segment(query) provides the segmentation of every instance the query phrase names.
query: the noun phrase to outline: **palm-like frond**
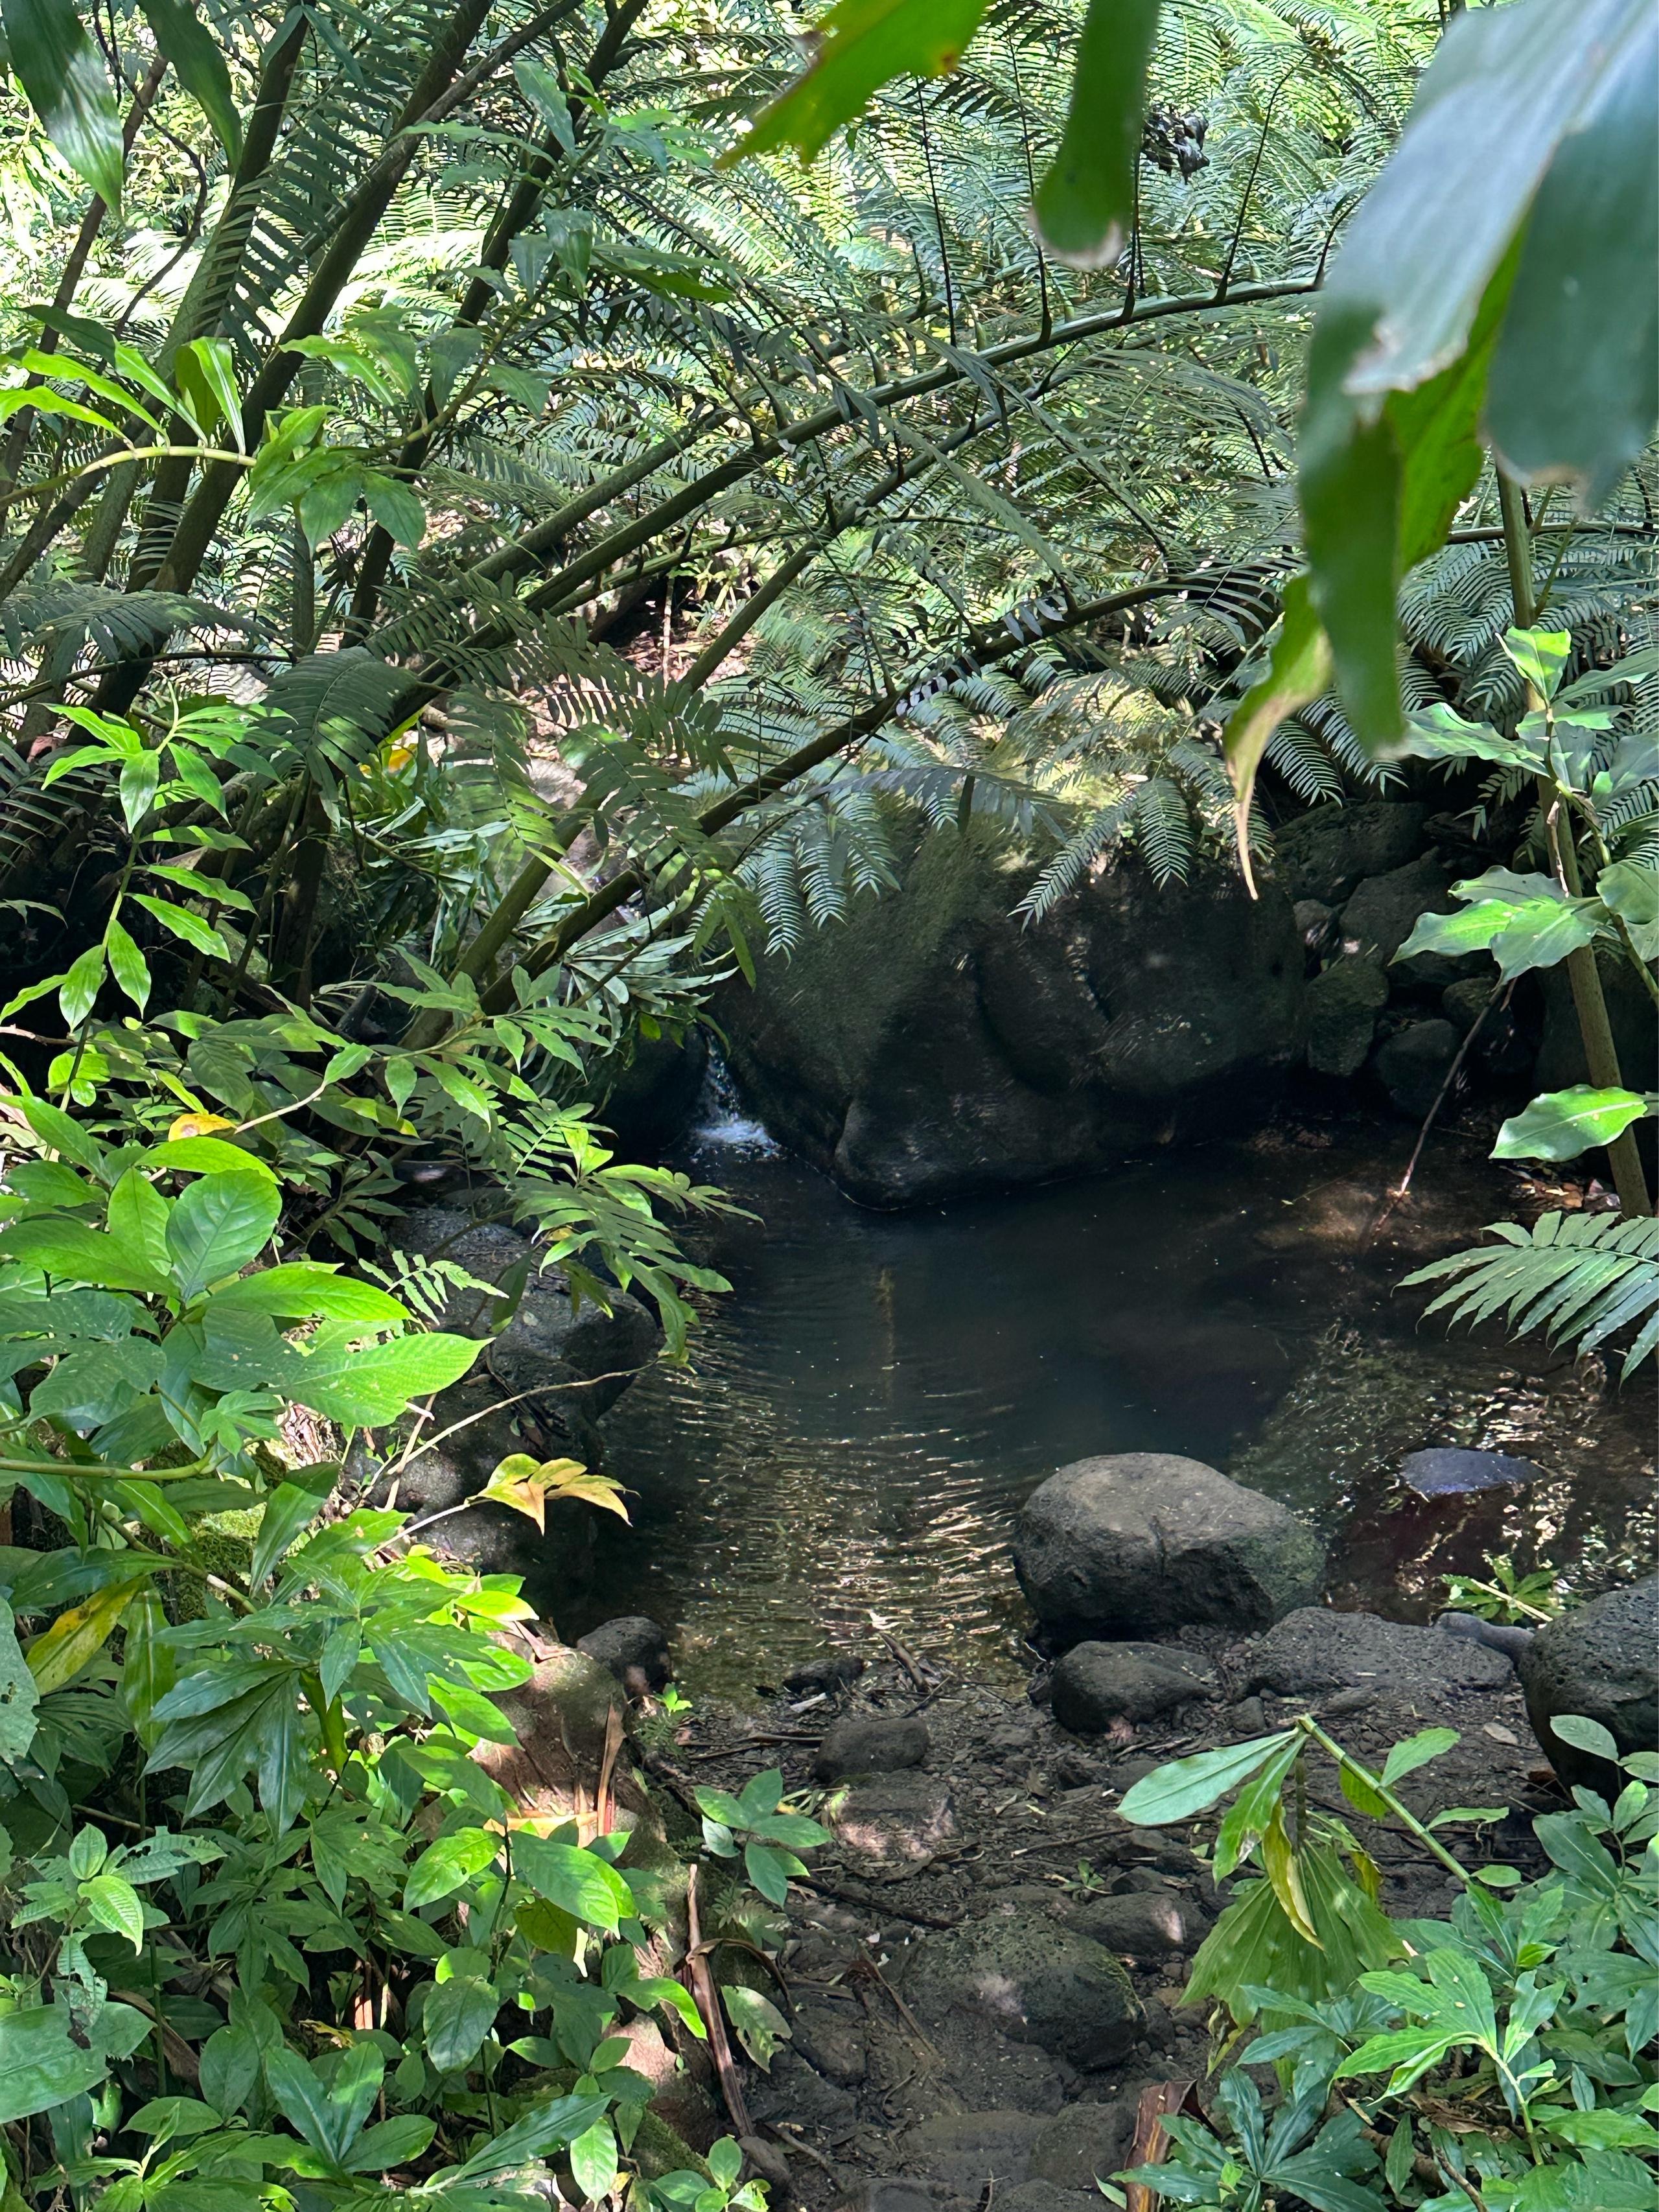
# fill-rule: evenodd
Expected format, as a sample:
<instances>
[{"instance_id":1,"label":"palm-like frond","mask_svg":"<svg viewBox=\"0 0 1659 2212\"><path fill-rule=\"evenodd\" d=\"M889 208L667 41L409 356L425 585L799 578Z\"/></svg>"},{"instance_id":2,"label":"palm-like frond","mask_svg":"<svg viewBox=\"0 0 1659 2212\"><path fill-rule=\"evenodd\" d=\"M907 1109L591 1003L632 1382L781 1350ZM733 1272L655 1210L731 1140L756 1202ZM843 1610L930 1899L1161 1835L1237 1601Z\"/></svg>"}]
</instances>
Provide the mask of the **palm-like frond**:
<instances>
[{"instance_id":1,"label":"palm-like frond","mask_svg":"<svg viewBox=\"0 0 1659 2212\"><path fill-rule=\"evenodd\" d=\"M1403 1279L1407 1285L1449 1281L1426 1309L1474 1325L1501 1313L1512 1334L1542 1328L1554 1340L1573 1341L1583 1354L1633 1328L1637 1333L1625 1351L1622 1372L1626 1376L1659 1347L1659 1220L1549 1212L1528 1230L1509 1222L1489 1225L1498 1243L1447 1255Z\"/></svg>"}]
</instances>

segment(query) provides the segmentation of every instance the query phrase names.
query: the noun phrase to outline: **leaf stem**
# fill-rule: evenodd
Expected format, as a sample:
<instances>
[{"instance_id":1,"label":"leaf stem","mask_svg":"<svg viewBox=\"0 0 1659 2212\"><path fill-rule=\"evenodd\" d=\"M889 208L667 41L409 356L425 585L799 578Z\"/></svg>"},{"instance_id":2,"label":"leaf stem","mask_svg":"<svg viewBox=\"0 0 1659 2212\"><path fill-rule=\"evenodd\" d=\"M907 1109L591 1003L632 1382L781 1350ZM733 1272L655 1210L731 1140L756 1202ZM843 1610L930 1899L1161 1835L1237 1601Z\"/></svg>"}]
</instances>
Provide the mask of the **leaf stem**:
<instances>
[{"instance_id":1,"label":"leaf stem","mask_svg":"<svg viewBox=\"0 0 1659 2212\"><path fill-rule=\"evenodd\" d=\"M1292 1725L1316 1742L1343 1767L1352 1772L1389 1808L1419 1842L1468 1888L1475 1887L1474 1879L1379 1778L1323 1730L1310 1716L1300 1716Z\"/></svg>"}]
</instances>

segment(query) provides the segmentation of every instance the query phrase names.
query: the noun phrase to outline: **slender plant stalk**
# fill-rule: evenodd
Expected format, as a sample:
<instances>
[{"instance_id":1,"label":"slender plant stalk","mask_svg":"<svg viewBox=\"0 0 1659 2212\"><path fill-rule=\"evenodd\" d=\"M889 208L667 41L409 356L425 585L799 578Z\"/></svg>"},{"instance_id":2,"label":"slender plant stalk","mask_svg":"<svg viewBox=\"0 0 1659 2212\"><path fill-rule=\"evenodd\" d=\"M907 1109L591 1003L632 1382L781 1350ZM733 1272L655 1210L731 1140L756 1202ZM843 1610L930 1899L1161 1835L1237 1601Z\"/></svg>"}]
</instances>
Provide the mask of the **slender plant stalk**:
<instances>
[{"instance_id":1,"label":"slender plant stalk","mask_svg":"<svg viewBox=\"0 0 1659 2212\"><path fill-rule=\"evenodd\" d=\"M1569 954L1566 963L1589 1081L1597 1089L1626 1087L1594 946L1582 946ZM1530 538L1520 487L1501 469L1498 479L1505 547L1518 628L1530 629L1538 611L1533 580ZM1651 1215L1653 1207L1633 1130L1627 1127L1605 1146L1622 1212L1631 1217ZM1538 781L1540 802L1559 857L1564 887L1571 896L1583 896L1574 822L1553 778L1540 775Z\"/></svg>"}]
</instances>

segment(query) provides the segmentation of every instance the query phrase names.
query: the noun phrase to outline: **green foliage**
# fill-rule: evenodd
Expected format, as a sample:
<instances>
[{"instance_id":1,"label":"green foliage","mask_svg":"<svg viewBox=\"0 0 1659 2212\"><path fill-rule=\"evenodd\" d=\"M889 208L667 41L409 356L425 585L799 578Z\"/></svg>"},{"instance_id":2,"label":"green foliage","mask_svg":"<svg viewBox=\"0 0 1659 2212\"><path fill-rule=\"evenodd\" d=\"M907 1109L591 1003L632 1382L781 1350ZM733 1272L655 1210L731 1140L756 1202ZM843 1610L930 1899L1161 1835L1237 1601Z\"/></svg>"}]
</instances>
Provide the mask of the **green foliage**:
<instances>
[{"instance_id":1,"label":"green foliage","mask_svg":"<svg viewBox=\"0 0 1659 2212\"><path fill-rule=\"evenodd\" d=\"M1624 1759L1600 1724L1571 1716L1555 1723L1566 1738L1629 1777L1614 1803L1577 1788L1572 1808L1534 1821L1551 1871L1530 1884L1503 1864L1464 1869L1436 1832L1500 1817L1501 1808L1451 1808L1425 1823L1403 1806L1392 1786L1455 1744L1453 1730L1430 1730L1395 1747L1375 1773L1306 1718L1280 1736L1187 1759L1146 1776L1124 1800L1128 1819L1186 1819L1238 1791L1213 1841L1217 1879L1259 1850L1266 1878L1237 1890L1197 1957L1187 1996L1215 1995L1250 2035L1229 2041L1206 2118L1182 2114L1164 2120L1167 2158L1115 2176L1170 2203L1249 2212L1291 2197L1321 2212L1457 2212L1475 2204L1521 2212L1650 2203L1659 2144L1654 2041L1659 2032L1659 1886L1652 1841L1659 1828L1659 1758L1645 1752ZM1458 1881L1449 1920L1391 1922L1376 1909L1376 1869L1342 1823L1310 1814L1299 1762L1316 1745L1334 1759L1344 1796L1364 1819L1395 1821ZM1359 1957L1352 1910L1330 1911L1322 1887L1340 1852L1353 1863L1364 1920L1375 1924L1382 1957ZM1278 2095L1265 2106L1259 2081L1271 2067Z\"/></svg>"},{"instance_id":2,"label":"green foliage","mask_svg":"<svg viewBox=\"0 0 1659 2212\"><path fill-rule=\"evenodd\" d=\"M1501 1313L1514 1333L1539 1328L1576 1343L1580 1353L1593 1351L1626 1328L1637 1332L1624 1355L1623 1371L1627 1376L1659 1346L1659 1226L1655 1220L1547 1212L1528 1231L1510 1222L1488 1224L1497 1243L1447 1255L1405 1278L1407 1284L1446 1283L1426 1310L1448 1310L1452 1319L1474 1324Z\"/></svg>"}]
</instances>

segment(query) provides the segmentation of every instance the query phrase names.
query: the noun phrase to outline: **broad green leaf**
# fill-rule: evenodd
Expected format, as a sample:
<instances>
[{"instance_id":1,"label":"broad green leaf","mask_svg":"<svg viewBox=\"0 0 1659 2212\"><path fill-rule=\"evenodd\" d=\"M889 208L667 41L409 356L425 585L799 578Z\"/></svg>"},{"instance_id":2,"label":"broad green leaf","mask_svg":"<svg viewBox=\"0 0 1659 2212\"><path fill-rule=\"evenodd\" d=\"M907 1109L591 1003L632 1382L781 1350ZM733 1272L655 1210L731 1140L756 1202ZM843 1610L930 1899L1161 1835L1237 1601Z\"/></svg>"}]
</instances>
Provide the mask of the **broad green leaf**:
<instances>
[{"instance_id":1,"label":"broad green leaf","mask_svg":"<svg viewBox=\"0 0 1659 2212\"><path fill-rule=\"evenodd\" d=\"M270 1315L295 1321L315 1317L371 1324L405 1324L410 1318L408 1309L383 1289L341 1273L336 1267L317 1262L300 1261L278 1264L242 1277L214 1294L209 1310L211 1315L236 1311ZM225 1145L219 1149L232 1152L235 1148Z\"/></svg>"},{"instance_id":2,"label":"broad green leaf","mask_svg":"<svg viewBox=\"0 0 1659 2212\"><path fill-rule=\"evenodd\" d=\"M11 1607L0 1600L0 1764L13 1765L25 1756L35 1734L40 1690L17 1641Z\"/></svg>"},{"instance_id":3,"label":"broad green leaf","mask_svg":"<svg viewBox=\"0 0 1659 2212\"><path fill-rule=\"evenodd\" d=\"M143 953L119 921L112 918L106 927L104 940L111 972L117 985L142 1012L146 1006L152 987L150 971Z\"/></svg>"},{"instance_id":4,"label":"broad green leaf","mask_svg":"<svg viewBox=\"0 0 1659 2212\"><path fill-rule=\"evenodd\" d=\"M220 931L191 911L145 893L132 893L133 901L150 913L165 928L196 950L228 958L228 947Z\"/></svg>"},{"instance_id":5,"label":"broad green leaf","mask_svg":"<svg viewBox=\"0 0 1659 2212\"><path fill-rule=\"evenodd\" d=\"M792 2032L783 2015L763 1993L744 1984L721 1984L720 1993L723 2007L749 2057L764 2071L769 2071L771 2057L781 2042L790 2039Z\"/></svg>"},{"instance_id":6,"label":"broad green leaf","mask_svg":"<svg viewBox=\"0 0 1659 2212\"><path fill-rule=\"evenodd\" d=\"M1611 1732L1604 1725L1582 1715L1551 1716L1549 1726L1558 1739L1595 1757L1616 1764L1620 1758L1618 1745Z\"/></svg>"},{"instance_id":7,"label":"broad green leaf","mask_svg":"<svg viewBox=\"0 0 1659 2212\"><path fill-rule=\"evenodd\" d=\"M444 1333L416 1333L335 1353L314 1352L299 1366L284 1373L283 1387L289 1395L344 1426L380 1426L401 1416L411 1401L446 1388L470 1370L483 1347L478 1340Z\"/></svg>"},{"instance_id":8,"label":"broad green leaf","mask_svg":"<svg viewBox=\"0 0 1659 2212\"><path fill-rule=\"evenodd\" d=\"M436 2131L436 2122L426 2115L410 2112L398 2115L368 2128L354 2142L343 2162L347 2172L356 2173L376 2173L411 2162L426 2150Z\"/></svg>"},{"instance_id":9,"label":"broad green leaf","mask_svg":"<svg viewBox=\"0 0 1659 2212\"><path fill-rule=\"evenodd\" d=\"M372 514L398 544L412 549L419 546L427 532L427 514L420 499L409 486L381 472L371 471L363 477L364 495Z\"/></svg>"},{"instance_id":10,"label":"broad green leaf","mask_svg":"<svg viewBox=\"0 0 1659 2212\"><path fill-rule=\"evenodd\" d=\"M122 130L113 91L103 59L70 0L3 0L0 9L12 67L46 134L70 167L115 211L120 209L124 173Z\"/></svg>"},{"instance_id":11,"label":"broad green leaf","mask_svg":"<svg viewBox=\"0 0 1659 2212\"><path fill-rule=\"evenodd\" d=\"M30 1395L30 1412L36 1417L55 1417L79 1431L90 1433L125 1412L134 1398L149 1391L162 1372L162 1353L158 1346L146 1340L133 1338L88 1346L59 1357L50 1372Z\"/></svg>"},{"instance_id":12,"label":"broad green leaf","mask_svg":"<svg viewBox=\"0 0 1659 2212\"><path fill-rule=\"evenodd\" d=\"M448 2170L436 2179L444 2183L481 2185L513 2172L520 2166L575 2139L605 2111L607 2100L595 2095L565 2095L536 2107L502 2132L490 2136L464 2166Z\"/></svg>"},{"instance_id":13,"label":"broad green leaf","mask_svg":"<svg viewBox=\"0 0 1659 2212\"><path fill-rule=\"evenodd\" d=\"M1510 629L1501 641L1505 653L1541 699L1548 701L1554 696L1572 648L1571 635L1564 630Z\"/></svg>"},{"instance_id":14,"label":"broad green leaf","mask_svg":"<svg viewBox=\"0 0 1659 2212\"><path fill-rule=\"evenodd\" d=\"M119 1696L131 1723L147 1752L153 1746L156 1733L151 1723L155 1708L176 1680L177 1656L172 1646L161 1639L168 1625L158 1594L151 1587L137 1594L125 1615L123 1660Z\"/></svg>"},{"instance_id":15,"label":"broad green leaf","mask_svg":"<svg viewBox=\"0 0 1659 2212\"><path fill-rule=\"evenodd\" d=\"M106 1156L106 1147L92 1133L49 1101L28 1097L21 1102L23 1115L36 1135L50 1148L79 1165L96 1171Z\"/></svg>"},{"instance_id":16,"label":"broad green leaf","mask_svg":"<svg viewBox=\"0 0 1659 2212\"><path fill-rule=\"evenodd\" d=\"M1168 1825L1192 1818L1245 1781L1294 1737L1294 1732L1282 1731L1268 1736L1199 1753L1162 1765L1132 1785L1118 1808L1122 1818L1136 1825Z\"/></svg>"},{"instance_id":17,"label":"broad green leaf","mask_svg":"<svg viewBox=\"0 0 1659 2212\"><path fill-rule=\"evenodd\" d=\"M190 0L142 0L143 9L159 51L168 58L181 83L201 108L232 166L236 162L241 149L241 126L225 60L216 40L198 18Z\"/></svg>"},{"instance_id":18,"label":"broad green leaf","mask_svg":"<svg viewBox=\"0 0 1659 2212\"><path fill-rule=\"evenodd\" d=\"M99 1590L83 1602L67 1610L30 1643L24 1653L39 1695L44 1696L71 1681L105 1644L133 1600L149 1585L148 1573Z\"/></svg>"},{"instance_id":19,"label":"broad green leaf","mask_svg":"<svg viewBox=\"0 0 1659 2212\"><path fill-rule=\"evenodd\" d=\"M1234 793L1235 833L1246 882L1253 881L1249 853L1249 817L1255 779L1265 750L1282 720L1322 694L1328 684L1331 663L1328 642L1313 607L1307 575L1297 575L1285 586L1283 617L1267 674L1250 688L1228 720L1224 738L1224 752Z\"/></svg>"},{"instance_id":20,"label":"broad green leaf","mask_svg":"<svg viewBox=\"0 0 1659 2212\"><path fill-rule=\"evenodd\" d=\"M1159 0L1091 0L1077 52L1067 116L1059 149L1036 190L1033 211L1042 243L1060 260L1085 268L1109 267L1116 262L1133 220L1136 204L1136 173L1143 133L1146 75L1158 20Z\"/></svg>"},{"instance_id":21,"label":"broad green leaf","mask_svg":"<svg viewBox=\"0 0 1659 2212\"><path fill-rule=\"evenodd\" d=\"M502 1846L500 1836L479 1828L468 1828L439 1838L415 1863L409 1874L403 1900L404 1910L412 1911L451 1895L494 1863Z\"/></svg>"},{"instance_id":22,"label":"broad green leaf","mask_svg":"<svg viewBox=\"0 0 1659 2212\"><path fill-rule=\"evenodd\" d=\"M750 1841L744 1848L744 1864L750 1881L763 1897L781 1908L787 1905L789 1879L807 1874L806 1867L793 1852L768 1843Z\"/></svg>"},{"instance_id":23,"label":"broad green leaf","mask_svg":"<svg viewBox=\"0 0 1659 2212\"><path fill-rule=\"evenodd\" d=\"M458 1975L429 1987L422 2014L422 2027L429 2058L441 2073L465 2067L476 2057L500 2009L501 1999L492 1984Z\"/></svg>"},{"instance_id":24,"label":"broad green leaf","mask_svg":"<svg viewBox=\"0 0 1659 2212\"><path fill-rule=\"evenodd\" d=\"M167 1243L179 1295L188 1303L215 1282L235 1274L256 1257L269 1242L281 1208L281 1194L270 1176L250 1172L210 1175L190 1185L174 1203L167 1225Z\"/></svg>"},{"instance_id":25,"label":"broad green leaf","mask_svg":"<svg viewBox=\"0 0 1659 2212\"><path fill-rule=\"evenodd\" d=\"M131 1246L121 1238L67 1218L21 1219L0 1231L0 1252L55 1275L106 1289L167 1294L173 1288L169 1276L158 1271L141 1250Z\"/></svg>"},{"instance_id":26,"label":"broad green leaf","mask_svg":"<svg viewBox=\"0 0 1659 2212\"><path fill-rule=\"evenodd\" d=\"M539 1838L525 1832L514 1832L512 1840L512 1863L514 1875L539 1895L587 1924L614 1935L622 1919L633 1917L635 1908L632 1893L623 1878L594 1852Z\"/></svg>"},{"instance_id":27,"label":"broad green leaf","mask_svg":"<svg viewBox=\"0 0 1659 2212\"><path fill-rule=\"evenodd\" d=\"M9 2123L50 2109L95 2087L105 2079L110 2060L128 2057L151 2031L148 2017L130 2005L106 2002L88 2027L79 2025L68 2005L31 2006L0 2016L0 2123Z\"/></svg>"},{"instance_id":28,"label":"broad green leaf","mask_svg":"<svg viewBox=\"0 0 1659 2212\"><path fill-rule=\"evenodd\" d=\"M171 1205L137 1167L126 1170L117 1181L110 1194L106 1212L106 1224L109 1232L131 1249L143 1252L149 1262L161 1273L169 1266L166 1235Z\"/></svg>"},{"instance_id":29,"label":"broad green leaf","mask_svg":"<svg viewBox=\"0 0 1659 2212\"><path fill-rule=\"evenodd\" d=\"M615 2135L608 2119L601 2118L572 2143L568 2154L572 2174L584 2200L597 2203L607 2197L616 2180L618 2169L618 2154Z\"/></svg>"},{"instance_id":30,"label":"broad green leaf","mask_svg":"<svg viewBox=\"0 0 1659 2212\"><path fill-rule=\"evenodd\" d=\"M257 1593L303 1529L307 1527L325 1505L339 1472L332 1464L323 1464L304 1469L276 1487L265 1502L249 1569L249 1592Z\"/></svg>"},{"instance_id":31,"label":"broad green leaf","mask_svg":"<svg viewBox=\"0 0 1659 2212\"><path fill-rule=\"evenodd\" d=\"M82 1207L95 1200L97 1191L72 1170L56 1161L27 1161L9 1169L7 1179L13 1192L29 1201L31 1207L60 1209Z\"/></svg>"},{"instance_id":32,"label":"broad green leaf","mask_svg":"<svg viewBox=\"0 0 1659 2212\"><path fill-rule=\"evenodd\" d=\"M222 422L239 450L246 449L240 404L235 381L234 359L228 343L221 339L207 337L191 340L179 348L173 364L175 380L195 424L205 439L214 436Z\"/></svg>"},{"instance_id":33,"label":"broad green leaf","mask_svg":"<svg viewBox=\"0 0 1659 2212\"><path fill-rule=\"evenodd\" d=\"M160 1172L179 1171L201 1174L252 1173L274 1179L272 1170L257 1153L222 1139L205 1134L176 1137L149 1148L143 1155L143 1165ZM233 1128L235 1124L223 1120L222 1126Z\"/></svg>"},{"instance_id":34,"label":"broad green leaf","mask_svg":"<svg viewBox=\"0 0 1659 2212\"><path fill-rule=\"evenodd\" d=\"M876 91L897 77L945 75L956 67L984 11L987 0L841 0L813 28L814 58L809 70L764 110L748 135L723 157L724 163L789 144L799 148L802 160L810 162L838 129L859 116Z\"/></svg>"},{"instance_id":35,"label":"broad green leaf","mask_svg":"<svg viewBox=\"0 0 1659 2212\"><path fill-rule=\"evenodd\" d=\"M106 976L106 956L102 943L89 947L77 957L65 974L58 995L65 1026L73 1034L91 1012Z\"/></svg>"},{"instance_id":36,"label":"broad green leaf","mask_svg":"<svg viewBox=\"0 0 1659 2212\"><path fill-rule=\"evenodd\" d=\"M1384 1786L1391 1788L1396 1782L1455 1747L1460 1740L1458 1731L1443 1728L1430 1728L1397 1743L1389 1751L1380 1778Z\"/></svg>"},{"instance_id":37,"label":"broad green leaf","mask_svg":"<svg viewBox=\"0 0 1659 2212\"><path fill-rule=\"evenodd\" d=\"M1600 507L1649 442L1659 410L1659 289L1651 280L1659 258L1659 18L1648 8L1638 17L1553 157L1530 210L1516 284L1490 373L1486 428L1511 473L1523 481L1571 480L1584 514Z\"/></svg>"},{"instance_id":38,"label":"broad green leaf","mask_svg":"<svg viewBox=\"0 0 1659 2212\"><path fill-rule=\"evenodd\" d=\"M1659 960L1659 872L1633 862L1620 862L1604 868L1596 880L1595 893L1607 909L1622 918L1638 957L1649 961Z\"/></svg>"},{"instance_id":39,"label":"broad green leaf","mask_svg":"<svg viewBox=\"0 0 1659 2212\"><path fill-rule=\"evenodd\" d=\"M1601 1089L1582 1085L1535 1097L1522 1113L1504 1121L1492 1152L1493 1158L1571 1159L1593 1146L1607 1145L1635 1121L1656 1111L1652 1097L1611 1087Z\"/></svg>"},{"instance_id":40,"label":"broad green leaf","mask_svg":"<svg viewBox=\"0 0 1659 2212\"><path fill-rule=\"evenodd\" d=\"M155 805L160 783L161 762L158 753L144 751L127 759L122 765L118 780L118 795L128 830L135 833Z\"/></svg>"},{"instance_id":41,"label":"broad green leaf","mask_svg":"<svg viewBox=\"0 0 1659 2212\"><path fill-rule=\"evenodd\" d=\"M117 1873L101 1872L80 1884L79 1893L97 1927L126 1938L136 1954L143 1949L144 1924L143 1905L134 1887Z\"/></svg>"}]
</instances>

